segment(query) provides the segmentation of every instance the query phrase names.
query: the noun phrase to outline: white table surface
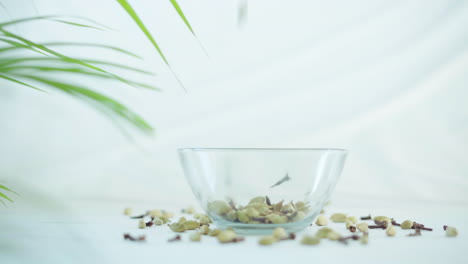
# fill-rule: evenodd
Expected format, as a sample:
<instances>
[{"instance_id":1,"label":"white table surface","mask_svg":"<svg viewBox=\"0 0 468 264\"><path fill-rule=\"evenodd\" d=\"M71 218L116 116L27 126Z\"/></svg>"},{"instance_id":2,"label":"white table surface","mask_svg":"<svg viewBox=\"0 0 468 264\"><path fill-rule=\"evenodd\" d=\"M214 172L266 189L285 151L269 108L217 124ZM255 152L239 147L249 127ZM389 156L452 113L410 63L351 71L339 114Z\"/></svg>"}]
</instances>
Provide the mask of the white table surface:
<instances>
[{"instance_id":1,"label":"white table surface","mask_svg":"<svg viewBox=\"0 0 468 264\"><path fill-rule=\"evenodd\" d=\"M299 262L374 263L466 263L466 250L468 250L468 215L467 206L463 204L437 204L419 201L380 201L369 199L352 199L336 201L326 208L326 213L343 212L358 216L366 215L370 213L374 215L388 215L400 220L409 218L434 228L434 232L425 232L419 237L409 237L405 235L413 231L397 229L397 237L386 237L383 230L371 230L369 244L365 246L353 240L347 246L331 241L323 241L317 246L303 246L298 241L303 233L317 231L316 225L299 234L295 241L283 241L272 246L266 247L257 245L258 236L247 236L245 242L234 244L219 244L213 237L206 237L199 243L189 241L188 234L182 234L182 241L170 243L166 240L176 235L165 226L153 227L142 230L137 228L137 220L130 219L122 214L124 207L133 205L134 215L147 209L164 208L171 209L184 207L185 203L175 203L171 206L161 207L170 202L138 202L79 200L81 201L35 201L23 196L15 204L0 210L0 263L140 263L204 263L284 263ZM138 243L124 240L122 234L127 232L135 235L146 234L147 242ZM460 234L455 238L447 238L441 227L445 224L456 226ZM347 235L344 224L332 224L330 226Z\"/></svg>"}]
</instances>

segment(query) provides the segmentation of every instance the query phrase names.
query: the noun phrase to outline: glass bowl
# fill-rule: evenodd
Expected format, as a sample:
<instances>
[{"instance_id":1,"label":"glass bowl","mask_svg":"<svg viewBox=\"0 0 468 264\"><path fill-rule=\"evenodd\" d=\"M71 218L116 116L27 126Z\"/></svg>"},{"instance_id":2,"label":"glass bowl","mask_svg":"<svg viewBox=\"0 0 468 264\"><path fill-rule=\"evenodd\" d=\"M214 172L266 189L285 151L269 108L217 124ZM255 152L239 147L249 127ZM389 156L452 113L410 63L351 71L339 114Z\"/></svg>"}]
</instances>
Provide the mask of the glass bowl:
<instances>
[{"instance_id":1,"label":"glass bowl","mask_svg":"<svg viewBox=\"0 0 468 264\"><path fill-rule=\"evenodd\" d=\"M193 192L198 201L207 214L219 228L224 229L229 227L242 234L262 234L271 233L274 228L281 226L289 232L297 232L306 228L314 220L330 197L342 171L347 154L346 149L312 148L291 149L283 148L180 148L178 152L183 169Z\"/></svg>"}]
</instances>

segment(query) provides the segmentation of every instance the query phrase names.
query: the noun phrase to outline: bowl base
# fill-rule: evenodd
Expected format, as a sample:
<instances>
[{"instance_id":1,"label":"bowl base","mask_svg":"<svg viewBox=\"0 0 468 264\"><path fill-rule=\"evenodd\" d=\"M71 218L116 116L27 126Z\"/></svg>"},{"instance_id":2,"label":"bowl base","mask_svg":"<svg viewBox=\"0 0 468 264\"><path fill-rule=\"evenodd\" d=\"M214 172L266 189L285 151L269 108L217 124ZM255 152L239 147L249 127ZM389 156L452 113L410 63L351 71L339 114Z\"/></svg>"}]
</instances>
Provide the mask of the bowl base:
<instances>
[{"instance_id":1,"label":"bowl base","mask_svg":"<svg viewBox=\"0 0 468 264\"><path fill-rule=\"evenodd\" d=\"M281 224L253 224L237 223L222 221L224 222L216 222L216 226L220 229L224 229L231 228L237 233L243 235L271 235L274 229L278 227L282 227L289 233L294 233L302 231L310 225L311 221L304 221L291 223Z\"/></svg>"}]
</instances>

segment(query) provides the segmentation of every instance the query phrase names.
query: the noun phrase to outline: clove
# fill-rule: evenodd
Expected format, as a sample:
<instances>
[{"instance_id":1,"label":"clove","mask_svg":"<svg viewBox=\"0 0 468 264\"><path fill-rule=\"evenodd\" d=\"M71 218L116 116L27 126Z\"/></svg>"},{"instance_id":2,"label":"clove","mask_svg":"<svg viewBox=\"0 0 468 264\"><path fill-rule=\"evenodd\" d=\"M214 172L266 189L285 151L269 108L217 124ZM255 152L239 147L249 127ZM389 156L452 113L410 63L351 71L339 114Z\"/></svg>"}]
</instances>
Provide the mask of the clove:
<instances>
[{"instance_id":1,"label":"clove","mask_svg":"<svg viewBox=\"0 0 468 264\"><path fill-rule=\"evenodd\" d=\"M386 229L386 227L382 225L369 225L368 228L371 229Z\"/></svg>"},{"instance_id":2,"label":"clove","mask_svg":"<svg viewBox=\"0 0 468 264\"><path fill-rule=\"evenodd\" d=\"M350 235L352 236L345 237L341 237L339 240L339 242L341 242L345 244L347 244L347 240L351 239L354 240L359 240L360 238L360 236L358 235Z\"/></svg>"},{"instance_id":3,"label":"clove","mask_svg":"<svg viewBox=\"0 0 468 264\"><path fill-rule=\"evenodd\" d=\"M136 238L127 233L123 234L123 236L125 240L136 241L144 241L146 240L146 236L144 235L140 236Z\"/></svg>"},{"instance_id":4,"label":"clove","mask_svg":"<svg viewBox=\"0 0 468 264\"><path fill-rule=\"evenodd\" d=\"M288 233L290 234L286 237L279 239L282 240L294 240L296 237L295 233Z\"/></svg>"},{"instance_id":5,"label":"clove","mask_svg":"<svg viewBox=\"0 0 468 264\"><path fill-rule=\"evenodd\" d=\"M444 225L443 228L444 231L446 231L448 227L447 225Z\"/></svg>"},{"instance_id":6,"label":"clove","mask_svg":"<svg viewBox=\"0 0 468 264\"><path fill-rule=\"evenodd\" d=\"M433 229L431 228L426 227L422 224L416 223L418 222L413 222L412 230L413 229L419 229L429 231L433 231Z\"/></svg>"},{"instance_id":7,"label":"clove","mask_svg":"<svg viewBox=\"0 0 468 264\"><path fill-rule=\"evenodd\" d=\"M371 220L372 218L370 214L367 216L360 217L361 220Z\"/></svg>"},{"instance_id":8,"label":"clove","mask_svg":"<svg viewBox=\"0 0 468 264\"><path fill-rule=\"evenodd\" d=\"M349 229L349 231L354 233L355 231L356 233L356 227L354 226L350 226Z\"/></svg>"},{"instance_id":9,"label":"clove","mask_svg":"<svg viewBox=\"0 0 468 264\"><path fill-rule=\"evenodd\" d=\"M266 204L269 206L271 206L271 202L268 196L265 196Z\"/></svg>"},{"instance_id":10,"label":"clove","mask_svg":"<svg viewBox=\"0 0 468 264\"><path fill-rule=\"evenodd\" d=\"M172 242L179 241L181 240L181 236L179 235L177 235L173 238L168 240L168 242Z\"/></svg>"},{"instance_id":11,"label":"clove","mask_svg":"<svg viewBox=\"0 0 468 264\"><path fill-rule=\"evenodd\" d=\"M154 222L150 221L146 223L145 223L147 227L150 227L154 225Z\"/></svg>"},{"instance_id":12,"label":"clove","mask_svg":"<svg viewBox=\"0 0 468 264\"><path fill-rule=\"evenodd\" d=\"M238 237L234 238L231 242L232 243L236 243L244 241L246 239L243 237Z\"/></svg>"},{"instance_id":13,"label":"clove","mask_svg":"<svg viewBox=\"0 0 468 264\"><path fill-rule=\"evenodd\" d=\"M400 226L401 226L401 224L396 222L393 218L391 222L393 224L391 225Z\"/></svg>"}]
</instances>

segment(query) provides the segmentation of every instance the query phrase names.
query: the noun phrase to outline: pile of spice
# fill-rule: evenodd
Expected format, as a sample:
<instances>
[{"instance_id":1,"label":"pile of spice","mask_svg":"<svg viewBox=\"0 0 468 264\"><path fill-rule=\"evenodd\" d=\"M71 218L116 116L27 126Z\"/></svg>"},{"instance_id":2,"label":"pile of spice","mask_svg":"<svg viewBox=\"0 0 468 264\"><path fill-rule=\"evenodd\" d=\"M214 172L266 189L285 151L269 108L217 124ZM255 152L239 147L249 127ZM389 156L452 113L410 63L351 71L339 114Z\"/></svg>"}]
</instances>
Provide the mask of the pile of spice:
<instances>
[{"instance_id":1,"label":"pile of spice","mask_svg":"<svg viewBox=\"0 0 468 264\"><path fill-rule=\"evenodd\" d=\"M216 200L208 203L208 210L210 214L215 215L226 220L233 222L252 224L281 224L303 220L309 211L309 207L305 202L299 201L295 203L292 201L286 204L282 201L275 203L271 203L270 199L266 196L260 196L251 199L247 205L243 206L236 206L233 201L226 202L221 200Z\"/></svg>"},{"instance_id":2,"label":"pile of spice","mask_svg":"<svg viewBox=\"0 0 468 264\"><path fill-rule=\"evenodd\" d=\"M315 221L315 225L322 227L313 235L304 235L299 242L304 245L317 245L324 239L346 244L351 240L358 241L362 244L369 243L370 230L377 229L383 230L387 236L392 237L397 235L398 229L409 230L415 230L406 236L421 236L423 232L434 230L422 224L409 220L398 223L395 219L385 216L364 216L359 218L340 213L336 213L327 218L325 215L319 215ZM283 202L272 204L267 197L256 197L251 200L248 205L236 207L233 202L214 201L209 204L209 210L234 222L261 224L278 223L287 223L302 220L309 209L303 202L283 204ZM181 212L193 216L194 220L188 220L184 217L180 217L177 221L171 221L175 214L162 210L151 210L143 214L130 217L132 219L139 219L138 227L144 229L149 227L167 225L172 231L179 233L190 232L189 239L194 242L200 242L203 236L214 237L221 243L236 243L244 241L244 237L238 236L233 229L220 230L210 228L211 220L207 215L195 212L194 207L188 207ZM270 235L261 237L258 242L262 246L272 245L281 241L296 239L295 233L287 233L283 227L276 227ZM330 222L344 224L350 235L343 235L327 226ZM443 229L447 237L454 237L458 235L458 230L454 227L444 225ZM124 234L124 239L132 241L146 241L146 236L133 237L129 234ZM167 242L182 241L182 236L178 234ZM133 212L130 208L126 208L123 213L128 216Z\"/></svg>"}]
</instances>

